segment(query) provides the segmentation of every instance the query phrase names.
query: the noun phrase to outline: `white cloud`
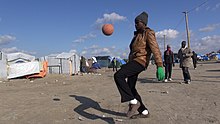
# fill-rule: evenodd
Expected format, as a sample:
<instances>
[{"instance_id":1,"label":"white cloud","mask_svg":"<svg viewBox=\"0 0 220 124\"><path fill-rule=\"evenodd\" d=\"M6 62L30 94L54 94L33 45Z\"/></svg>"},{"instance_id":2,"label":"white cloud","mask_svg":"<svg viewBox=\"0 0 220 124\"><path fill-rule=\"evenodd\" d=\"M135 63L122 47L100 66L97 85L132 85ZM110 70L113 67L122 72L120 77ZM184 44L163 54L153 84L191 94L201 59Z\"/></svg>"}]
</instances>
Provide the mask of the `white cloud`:
<instances>
[{"instance_id":1,"label":"white cloud","mask_svg":"<svg viewBox=\"0 0 220 124\"><path fill-rule=\"evenodd\" d=\"M0 45L10 44L9 43L16 40L16 37L15 37L11 35L4 35L0 36Z\"/></svg>"},{"instance_id":2,"label":"white cloud","mask_svg":"<svg viewBox=\"0 0 220 124\"><path fill-rule=\"evenodd\" d=\"M10 53L19 52L21 51L15 47L10 47L12 48L3 48L0 50L6 53Z\"/></svg>"},{"instance_id":3,"label":"white cloud","mask_svg":"<svg viewBox=\"0 0 220 124\"><path fill-rule=\"evenodd\" d=\"M114 50L111 48L104 47L100 47L97 45L92 45L92 46L88 48L84 48L84 49L80 54L88 57L97 56L111 55L111 52Z\"/></svg>"},{"instance_id":4,"label":"white cloud","mask_svg":"<svg viewBox=\"0 0 220 124\"><path fill-rule=\"evenodd\" d=\"M84 48L84 50L79 54L84 56L88 58L89 58L93 56L112 56L122 58L126 58L128 57L128 53L129 49L128 48L123 50L124 49L118 49L114 46L106 47L100 47L96 45L92 45L92 46L88 48Z\"/></svg>"},{"instance_id":5,"label":"white cloud","mask_svg":"<svg viewBox=\"0 0 220 124\"><path fill-rule=\"evenodd\" d=\"M190 46L192 46L192 50L194 50L198 52L196 53L201 53L203 54L208 53L212 51L216 51L220 49L220 35L214 35L212 36L208 36L204 37L199 40L195 41L195 43Z\"/></svg>"},{"instance_id":6,"label":"white cloud","mask_svg":"<svg viewBox=\"0 0 220 124\"><path fill-rule=\"evenodd\" d=\"M109 22L123 21L126 20L126 17L120 15L114 12L109 14L105 14L104 13L103 18L99 18L96 20L96 24L99 24Z\"/></svg>"},{"instance_id":7,"label":"white cloud","mask_svg":"<svg viewBox=\"0 0 220 124\"><path fill-rule=\"evenodd\" d=\"M81 52L81 55L86 55L87 53L87 51L85 50Z\"/></svg>"},{"instance_id":8,"label":"white cloud","mask_svg":"<svg viewBox=\"0 0 220 124\"><path fill-rule=\"evenodd\" d=\"M68 52L70 53L77 53L77 50L73 49Z\"/></svg>"},{"instance_id":9,"label":"white cloud","mask_svg":"<svg viewBox=\"0 0 220 124\"><path fill-rule=\"evenodd\" d=\"M220 23L216 24L212 24L207 26L203 28L200 28L199 31L204 32L208 32L213 31L218 28L220 27Z\"/></svg>"},{"instance_id":10,"label":"white cloud","mask_svg":"<svg viewBox=\"0 0 220 124\"><path fill-rule=\"evenodd\" d=\"M211 9L214 10L215 10L219 8L220 7L220 3L218 3Z\"/></svg>"},{"instance_id":11,"label":"white cloud","mask_svg":"<svg viewBox=\"0 0 220 124\"><path fill-rule=\"evenodd\" d=\"M92 55L109 55L111 53L109 48L99 48L95 49L92 51L91 52Z\"/></svg>"},{"instance_id":12,"label":"white cloud","mask_svg":"<svg viewBox=\"0 0 220 124\"><path fill-rule=\"evenodd\" d=\"M23 50L21 50L16 47L13 47L9 48L4 48L0 49L0 51L2 51L6 53L10 53L21 52L32 55L35 55L37 53L35 52L31 52Z\"/></svg>"},{"instance_id":13,"label":"white cloud","mask_svg":"<svg viewBox=\"0 0 220 124\"><path fill-rule=\"evenodd\" d=\"M93 45L87 49L96 49L100 47L97 45Z\"/></svg>"},{"instance_id":14,"label":"white cloud","mask_svg":"<svg viewBox=\"0 0 220 124\"><path fill-rule=\"evenodd\" d=\"M207 12L209 9L210 11L210 6L206 7Z\"/></svg>"},{"instance_id":15,"label":"white cloud","mask_svg":"<svg viewBox=\"0 0 220 124\"><path fill-rule=\"evenodd\" d=\"M201 9L198 7L194 10L199 11Z\"/></svg>"},{"instance_id":16,"label":"white cloud","mask_svg":"<svg viewBox=\"0 0 220 124\"><path fill-rule=\"evenodd\" d=\"M96 37L96 35L92 33L88 33L90 34L87 34L83 36L81 36L77 39L72 42L74 43L80 43L90 39L92 39Z\"/></svg>"},{"instance_id":17,"label":"white cloud","mask_svg":"<svg viewBox=\"0 0 220 124\"><path fill-rule=\"evenodd\" d=\"M174 39L178 36L179 32L177 30L169 29L165 29L165 30L157 32L156 33L156 37L159 39L163 39L164 38L164 34L166 38L170 39Z\"/></svg>"},{"instance_id":18,"label":"white cloud","mask_svg":"<svg viewBox=\"0 0 220 124\"><path fill-rule=\"evenodd\" d=\"M213 11L217 10L220 6L220 3L216 3L214 6L210 5L212 6L207 6L205 9L208 11Z\"/></svg>"}]
</instances>

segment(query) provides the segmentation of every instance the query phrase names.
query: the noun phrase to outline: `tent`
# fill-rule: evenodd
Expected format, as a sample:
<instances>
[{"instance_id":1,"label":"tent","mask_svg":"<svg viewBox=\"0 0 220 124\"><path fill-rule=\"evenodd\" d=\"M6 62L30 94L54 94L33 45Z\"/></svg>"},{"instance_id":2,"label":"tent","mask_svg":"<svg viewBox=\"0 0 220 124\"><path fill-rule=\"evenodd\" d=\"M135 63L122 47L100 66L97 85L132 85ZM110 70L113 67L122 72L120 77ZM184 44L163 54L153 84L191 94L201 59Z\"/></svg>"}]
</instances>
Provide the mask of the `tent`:
<instances>
[{"instance_id":1,"label":"tent","mask_svg":"<svg viewBox=\"0 0 220 124\"><path fill-rule=\"evenodd\" d=\"M96 56L95 59L96 57L97 61L101 67L108 67L110 63L110 56Z\"/></svg>"},{"instance_id":2,"label":"tent","mask_svg":"<svg viewBox=\"0 0 220 124\"><path fill-rule=\"evenodd\" d=\"M61 68L62 66L61 70L62 68L61 72L65 74L70 74L70 75L74 74L78 74L80 70L80 58L77 54L73 53L66 53L64 52L62 53L56 56L58 57L55 58L61 59Z\"/></svg>"},{"instance_id":3,"label":"tent","mask_svg":"<svg viewBox=\"0 0 220 124\"><path fill-rule=\"evenodd\" d=\"M212 60L220 60L220 53L215 53L211 55L210 58Z\"/></svg>"},{"instance_id":4,"label":"tent","mask_svg":"<svg viewBox=\"0 0 220 124\"><path fill-rule=\"evenodd\" d=\"M39 63L39 61L35 61L35 57L24 53L19 52L17 53L3 54L5 53L0 52L0 78L6 79L10 79L15 78L26 76L26 77L35 74L40 74L41 69L42 71L41 67L43 67L42 63Z\"/></svg>"},{"instance_id":5,"label":"tent","mask_svg":"<svg viewBox=\"0 0 220 124\"><path fill-rule=\"evenodd\" d=\"M68 74L72 75L74 74L78 74L80 70L80 57L75 53L68 53L64 52L60 54L52 54L48 56L45 57L45 60L49 62L48 63L49 73L55 73L64 74Z\"/></svg>"},{"instance_id":6,"label":"tent","mask_svg":"<svg viewBox=\"0 0 220 124\"><path fill-rule=\"evenodd\" d=\"M46 61L42 61L44 62L40 62L40 72L36 74L32 74L25 77L29 79L30 78L42 78L46 76L48 67L48 62Z\"/></svg>"},{"instance_id":7,"label":"tent","mask_svg":"<svg viewBox=\"0 0 220 124\"><path fill-rule=\"evenodd\" d=\"M120 58L116 58L116 62L117 68L120 68L121 66L122 65L127 63L122 59ZM109 60L110 58L110 63L108 67L111 68L113 67L112 62L112 61L114 57L110 57Z\"/></svg>"},{"instance_id":8,"label":"tent","mask_svg":"<svg viewBox=\"0 0 220 124\"><path fill-rule=\"evenodd\" d=\"M8 77L7 77L8 79L20 77L33 74L40 73L40 69L39 62L37 61L33 61L31 62L19 63L11 64L8 68Z\"/></svg>"},{"instance_id":9,"label":"tent","mask_svg":"<svg viewBox=\"0 0 220 124\"><path fill-rule=\"evenodd\" d=\"M59 73L60 75L61 71L61 59L56 58L56 56L59 54L51 54L49 55L44 57L39 60L42 61L47 61L48 63L48 73L54 73L58 74Z\"/></svg>"},{"instance_id":10,"label":"tent","mask_svg":"<svg viewBox=\"0 0 220 124\"><path fill-rule=\"evenodd\" d=\"M11 53L7 54L7 66L8 64L7 73L8 74L7 77L8 79L20 77L28 75L35 74L40 72L40 66L38 61L35 61L35 56L34 56L19 52L15 52L17 53Z\"/></svg>"},{"instance_id":11,"label":"tent","mask_svg":"<svg viewBox=\"0 0 220 124\"><path fill-rule=\"evenodd\" d=\"M30 62L35 60L35 56L29 55L24 53L18 52L17 53L13 53L7 54L7 61L9 65L17 63L21 63Z\"/></svg>"},{"instance_id":12,"label":"tent","mask_svg":"<svg viewBox=\"0 0 220 124\"><path fill-rule=\"evenodd\" d=\"M7 78L7 59L5 58L7 58L6 54L0 51L0 80L6 80Z\"/></svg>"}]
</instances>

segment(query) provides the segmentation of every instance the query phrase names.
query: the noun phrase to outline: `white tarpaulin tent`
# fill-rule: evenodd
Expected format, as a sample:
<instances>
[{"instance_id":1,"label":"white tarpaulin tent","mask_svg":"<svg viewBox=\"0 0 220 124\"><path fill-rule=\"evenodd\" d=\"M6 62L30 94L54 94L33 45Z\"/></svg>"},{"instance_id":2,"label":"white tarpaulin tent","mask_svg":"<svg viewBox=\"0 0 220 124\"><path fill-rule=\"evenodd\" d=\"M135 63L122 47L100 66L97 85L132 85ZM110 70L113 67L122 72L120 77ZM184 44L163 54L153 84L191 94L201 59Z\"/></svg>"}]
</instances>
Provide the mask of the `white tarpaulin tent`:
<instances>
[{"instance_id":1,"label":"white tarpaulin tent","mask_svg":"<svg viewBox=\"0 0 220 124\"><path fill-rule=\"evenodd\" d=\"M7 58L6 54L0 51L0 80L6 80L7 78L7 63L6 56Z\"/></svg>"},{"instance_id":2,"label":"white tarpaulin tent","mask_svg":"<svg viewBox=\"0 0 220 124\"><path fill-rule=\"evenodd\" d=\"M20 77L32 74L39 73L40 73L40 68L39 63L38 61L34 61L32 62L18 63L12 64L9 66L8 73L8 79Z\"/></svg>"},{"instance_id":3,"label":"white tarpaulin tent","mask_svg":"<svg viewBox=\"0 0 220 124\"><path fill-rule=\"evenodd\" d=\"M35 60L35 56L32 56L24 53L18 52L17 53L13 53L7 54L7 60L9 65L16 63L21 63L34 61Z\"/></svg>"},{"instance_id":4,"label":"white tarpaulin tent","mask_svg":"<svg viewBox=\"0 0 220 124\"><path fill-rule=\"evenodd\" d=\"M38 73L40 72L40 63L37 61L35 61L35 57L24 53L19 52L17 53L3 54L1 51L0 69L1 67L0 73L0 77L9 79L14 78L25 76Z\"/></svg>"},{"instance_id":5,"label":"white tarpaulin tent","mask_svg":"<svg viewBox=\"0 0 220 124\"><path fill-rule=\"evenodd\" d=\"M52 54L43 58L47 61L48 61L48 67L49 69L48 68L49 73L70 74L70 75L77 74L80 70L80 58L77 54L73 53L66 53L64 52L60 54Z\"/></svg>"}]
</instances>

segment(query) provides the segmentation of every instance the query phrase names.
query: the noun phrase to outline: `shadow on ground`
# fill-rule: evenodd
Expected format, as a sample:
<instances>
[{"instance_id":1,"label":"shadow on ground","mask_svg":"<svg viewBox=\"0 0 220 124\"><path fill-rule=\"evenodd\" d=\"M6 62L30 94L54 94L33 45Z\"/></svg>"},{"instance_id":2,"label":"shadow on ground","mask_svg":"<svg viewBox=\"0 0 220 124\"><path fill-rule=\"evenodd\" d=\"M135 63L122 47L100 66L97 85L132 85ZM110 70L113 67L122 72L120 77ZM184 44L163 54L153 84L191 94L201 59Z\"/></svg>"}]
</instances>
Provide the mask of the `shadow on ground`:
<instances>
[{"instance_id":1,"label":"shadow on ground","mask_svg":"<svg viewBox=\"0 0 220 124\"><path fill-rule=\"evenodd\" d=\"M220 70L205 70L208 72L220 72Z\"/></svg>"},{"instance_id":2,"label":"shadow on ground","mask_svg":"<svg viewBox=\"0 0 220 124\"><path fill-rule=\"evenodd\" d=\"M141 83L178 83L182 80L180 79L173 79L172 77L173 81L163 82L165 81L159 81L155 78L138 78L138 81Z\"/></svg>"},{"instance_id":3,"label":"shadow on ground","mask_svg":"<svg viewBox=\"0 0 220 124\"><path fill-rule=\"evenodd\" d=\"M93 120L100 119L108 123L109 124L115 124L115 122L113 118L111 117L103 117L99 115L93 114L95 113L90 113L86 112L86 109L90 109L92 108L101 112L113 115L120 116L125 116L125 113L116 112L114 111L105 109L100 106L99 103L89 98L82 96L73 95L69 95L69 96L74 98L80 102L81 104L75 108L74 107L74 111L78 113L80 115L88 119L89 119Z\"/></svg>"}]
</instances>

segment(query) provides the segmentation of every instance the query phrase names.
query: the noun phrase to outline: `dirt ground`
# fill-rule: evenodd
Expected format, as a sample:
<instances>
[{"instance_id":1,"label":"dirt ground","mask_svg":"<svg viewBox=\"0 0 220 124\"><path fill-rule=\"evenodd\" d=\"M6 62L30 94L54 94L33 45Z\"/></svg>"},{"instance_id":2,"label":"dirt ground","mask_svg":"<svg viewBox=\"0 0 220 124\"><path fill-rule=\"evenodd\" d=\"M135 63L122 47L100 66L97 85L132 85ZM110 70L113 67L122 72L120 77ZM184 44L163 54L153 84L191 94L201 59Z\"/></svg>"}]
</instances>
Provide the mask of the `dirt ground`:
<instances>
[{"instance_id":1,"label":"dirt ground","mask_svg":"<svg viewBox=\"0 0 220 124\"><path fill-rule=\"evenodd\" d=\"M177 64L173 70L173 81L166 83L155 81L155 65L150 65L147 71L142 72L139 77L137 85L137 88L144 102L148 108L151 114L151 118L139 119L130 119L126 118L124 113L126 113L128 109L128 103L120 103L120 96L113 79L114 72L110 69L103 68L99 71L102 75L97 75L91 74L70 76L64 75L48 74L45 78L32 80L24 79L15 79L8 81L0 81L0 124L220 124L220 62L207 62L203 63L199 63L197 69L190 68L192 82L190 85L186 84L179 84L182 80L182 73Z\"/></svg>"}]
</instances>

